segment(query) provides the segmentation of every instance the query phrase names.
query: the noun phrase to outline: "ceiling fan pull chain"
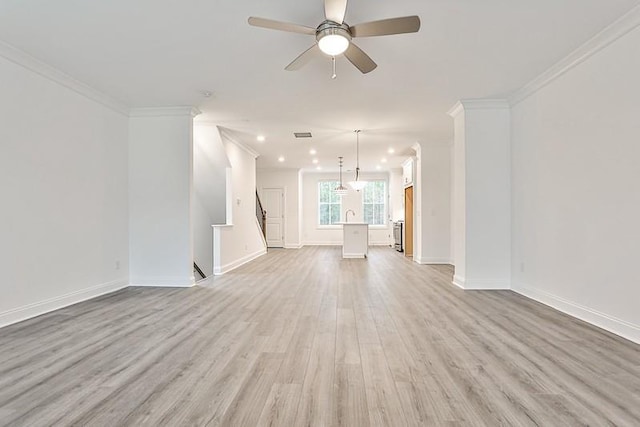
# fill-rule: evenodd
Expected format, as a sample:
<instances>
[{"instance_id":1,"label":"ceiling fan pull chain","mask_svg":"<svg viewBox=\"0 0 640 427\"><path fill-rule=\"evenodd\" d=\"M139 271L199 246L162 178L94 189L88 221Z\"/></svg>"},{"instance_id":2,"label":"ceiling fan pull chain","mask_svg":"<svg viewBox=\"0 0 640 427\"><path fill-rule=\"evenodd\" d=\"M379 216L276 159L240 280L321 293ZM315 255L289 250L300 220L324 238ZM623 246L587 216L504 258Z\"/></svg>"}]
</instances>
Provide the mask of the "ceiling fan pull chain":
<instances>
[{"instance_id":1,"label":"ceiling fan pull chain","mask_svg":"<svg viewBox=\"0 0 640 427\"><path fill-rule=\"evenodd\" d=\"M336 71L336 61L335 56L332 56L332 74L331 79L336 79L337 76Z\"/></svg>"}]
</instances>

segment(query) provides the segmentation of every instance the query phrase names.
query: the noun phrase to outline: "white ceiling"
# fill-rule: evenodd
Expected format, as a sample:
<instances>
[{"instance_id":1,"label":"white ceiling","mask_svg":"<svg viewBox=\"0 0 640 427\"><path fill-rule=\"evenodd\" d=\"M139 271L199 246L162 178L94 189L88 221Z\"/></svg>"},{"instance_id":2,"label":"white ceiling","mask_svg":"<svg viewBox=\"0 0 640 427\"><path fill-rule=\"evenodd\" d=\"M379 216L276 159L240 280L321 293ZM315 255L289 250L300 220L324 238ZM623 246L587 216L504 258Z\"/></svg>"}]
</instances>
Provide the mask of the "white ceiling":
<instances>
[{"instance_id":1,"label":"white ceiling","mask_svg":"<svg viewBox=\"0 0 640 427\"><path fill-rule=\"evenodd\" d=\"M286 72L284 67L314 42L313 37L250 27L246 20L251 15L315 26L323 20L322 0L198 0L180 1L158 0L0 0L0 39L20 49L132 107L194 105L204 112L200 119L217 123L259 152L258 167L314 168L309 148L317 148L319 163L327 170L337 170L337 155L344 155L347 168L355 163L354 129L361 129L361 168L368 170L398 166L412 144L450 142L453 128L446 112L459 98L506 97L635 6L640 0L350 0L345 21L351 24L398 16L419 15L423 24L420 33L355 40L378 64L377 70L363 76L343 58L338 58L338 79L330 80L330 59L313 62L298 72ZM313 140L294 140L293 131L312 131ZM254 140L257 134L267 135L264 144ZM208 99L201 95L206 89L215 93ZM389 147L396 148L395 156L386 154ZM281 154L287 159L282 164L276 160ZM386 164L379 163L382 157L389 158Z\"/></svg>"}]
</instances>

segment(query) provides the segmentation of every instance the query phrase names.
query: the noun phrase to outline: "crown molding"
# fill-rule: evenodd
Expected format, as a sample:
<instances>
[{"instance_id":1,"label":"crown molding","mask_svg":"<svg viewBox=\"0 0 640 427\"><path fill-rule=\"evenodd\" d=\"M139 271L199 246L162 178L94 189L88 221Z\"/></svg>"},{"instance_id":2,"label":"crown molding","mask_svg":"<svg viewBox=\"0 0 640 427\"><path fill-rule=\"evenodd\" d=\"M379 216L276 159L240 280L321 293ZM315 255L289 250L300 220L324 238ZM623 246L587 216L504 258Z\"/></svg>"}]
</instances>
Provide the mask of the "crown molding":
<instances>
[{"instance_id":1,"label":"crown molding","mask_svg":"<svg viewBox=\"0 0 640 427\"><path fill-rule=\"evenodd\" d=\"M510 109L510 103L505 99L464 99L457 102L448 112L451 117L455 117L464 111L470 110L501 109Z\"/></svg>"},{"instance_id":2,"label":"crown molding","mask_svg":"<svg viewBox=\"0 0 640 427\"><path fill-rule=\"evenodd\" d=\"M195 120L194 122L194 126L211 127L218 127L218 123L213 121L203 120Z\"/></svg>"},{"instance_id":3,"label":"crown molding","mask_svg":"<svg viewBox=\"0 0 640 427\"><path fill-rule=\"evenodd\" d=\"M227 140L238 147L254 157L255 158L259 157L260 154L251 148L244 144L239 141L232 136L230 134L224 127L217 126L219 132L222 138Z\"/></svg>"},{"instance_id":4,"label":"crown molding","mask_svg":"<svg viewBox=\"0 0 640 427\"><path fill-rule=\"evenodd\" d=\"M0 55L7 60L66 88L71 90L120 114L127 116L129 112L128 106L93 88L86 84L79 81L59 70L4 42L0 41Z\"/></svg>"},{"instance_id":5,"label":"crown molding","mask_svg":"<svg viewBox=\"0 0 640 427\"><path fill-rule=\"evenodd\" d=\"M190 106L176 106L172 107L159 107L137 108L132 108L129 112L129 117L137 118L146 117L160 117L183 116L195 117L202 113L197 108Z\"/></svg>"},{"instance_id":6,"label":"crown molding","mask_svg":"<svg viewBox=\"0 0 640 427\"><path fill-rule=\"evenodd\" d=\"M563 59L515 92L509 99L509 103L513 106L521 102L580 64L637 28L640 24L640 6L637 6L590 39Z\"/></svg>"},{"instance_id":7,"label":"crown molding","mask_svg":"<svg viewBox=\"0 0 640 427\"><path fill-rule=\"evenodd\" d=\"M461 101L459 101L446 113L450 116L454 118L464 111L464 107Z\"/></svg>"}]
</instances>

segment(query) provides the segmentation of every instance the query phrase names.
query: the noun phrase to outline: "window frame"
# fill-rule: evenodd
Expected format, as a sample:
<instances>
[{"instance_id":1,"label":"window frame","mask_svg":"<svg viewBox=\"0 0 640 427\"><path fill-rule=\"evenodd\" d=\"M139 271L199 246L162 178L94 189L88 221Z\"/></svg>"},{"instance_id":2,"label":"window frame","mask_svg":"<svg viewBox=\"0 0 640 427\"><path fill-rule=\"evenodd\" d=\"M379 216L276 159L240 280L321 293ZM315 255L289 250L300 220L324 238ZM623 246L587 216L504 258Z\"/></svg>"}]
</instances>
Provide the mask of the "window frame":
<instances>
[{"instance_id":1,"label":"window frame","mask_svg":"<svg viewBox=\"0 0 640 427\"><path fill-rule=\"evenodd\" d=\"M383 224L368 224L369 228L378 229L387 229L389 226L388 214L389 206L388 181L384 179L369 179L367 184L375 182L381 182L384 184L383 193ZM361 206L363 215L362 218L366 223L365 214L365 204L376 205L380 205L380 203L365 203L364 190L361 199Z\"/></svg>"},{"instance_id":2,"label":"window frame","mask_svg":"<svg viewBox=\"0 0 640 427\"><path fill-rule=\"evenodd\" d=\"M321 206L323 205L338 206L338 217L337 222L339 222L341 217L342 209L342 197L338 195L335 196L339 198L337 203L321 202L321 191L320 186L324 183L332 183L332 190L339 185L339 181L334 180L330 179L322 179L317 181L316 190L317 190L316 201L316 212L317 216L316 223L316 229L337 229L341 227L341 224L336 223L330 224L321 224Z\"/></svg>"}]
</instances>

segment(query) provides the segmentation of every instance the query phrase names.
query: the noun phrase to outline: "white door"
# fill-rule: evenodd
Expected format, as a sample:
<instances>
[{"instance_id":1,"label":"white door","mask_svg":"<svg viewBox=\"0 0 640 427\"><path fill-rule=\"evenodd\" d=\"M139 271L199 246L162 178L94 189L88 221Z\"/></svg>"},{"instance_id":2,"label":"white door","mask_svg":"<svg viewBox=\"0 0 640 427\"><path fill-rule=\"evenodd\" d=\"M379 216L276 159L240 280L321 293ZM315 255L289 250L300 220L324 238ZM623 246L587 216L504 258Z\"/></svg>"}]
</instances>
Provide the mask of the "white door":
<instances>
[{"instance_id":1,"label":"white door","mask_svg":"<svg viewBox=\"0 0 640 427\"><path fill-rule=\"evenodd\" d=\"M282 188L268 188L263 191L265 201L264 202L264 208L266 211L266 239L268 247L284 247L284 192Z\"/></svg>"}]
</instances>

